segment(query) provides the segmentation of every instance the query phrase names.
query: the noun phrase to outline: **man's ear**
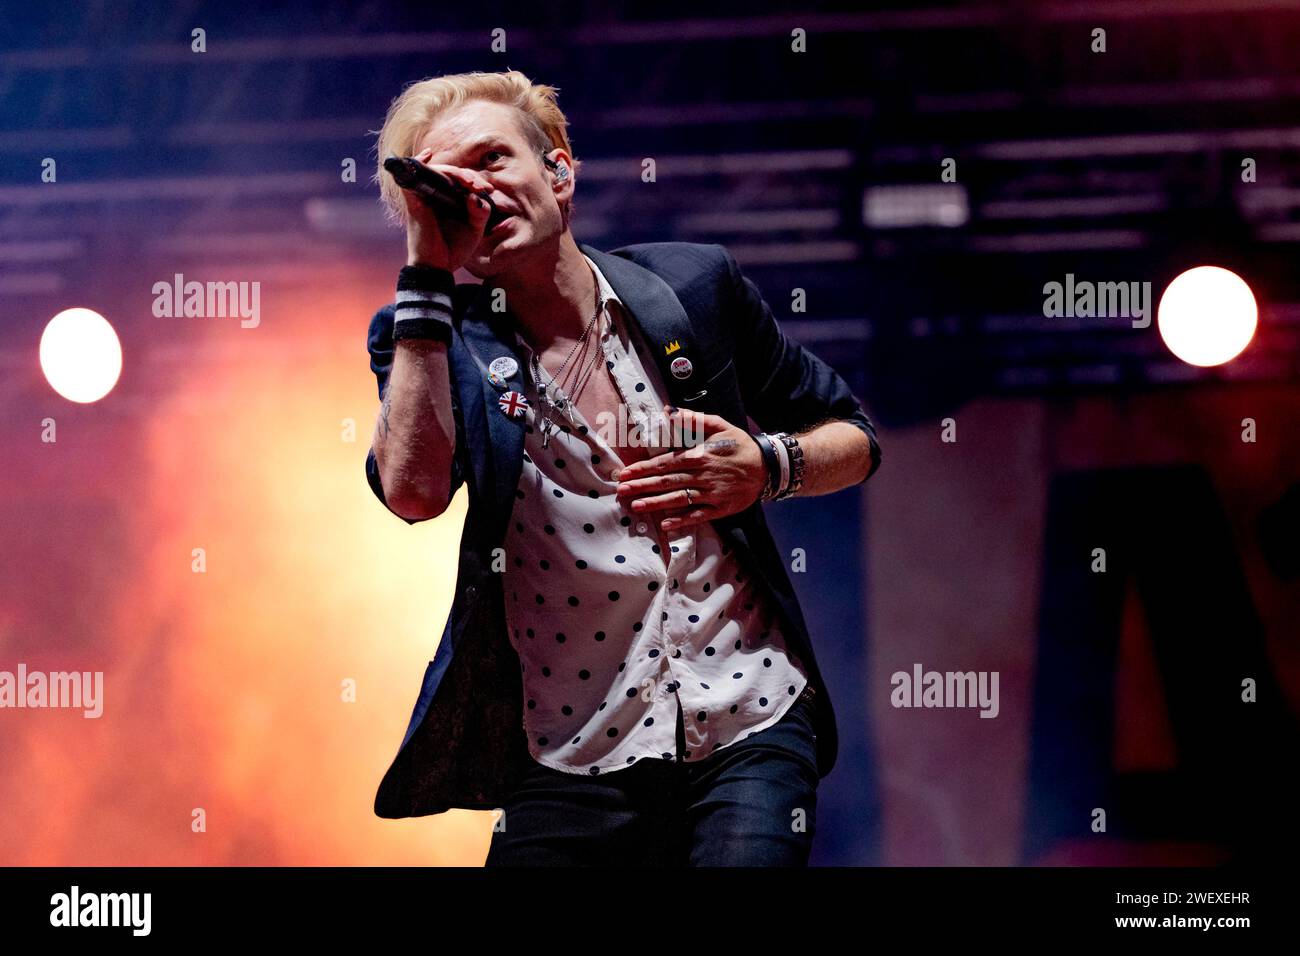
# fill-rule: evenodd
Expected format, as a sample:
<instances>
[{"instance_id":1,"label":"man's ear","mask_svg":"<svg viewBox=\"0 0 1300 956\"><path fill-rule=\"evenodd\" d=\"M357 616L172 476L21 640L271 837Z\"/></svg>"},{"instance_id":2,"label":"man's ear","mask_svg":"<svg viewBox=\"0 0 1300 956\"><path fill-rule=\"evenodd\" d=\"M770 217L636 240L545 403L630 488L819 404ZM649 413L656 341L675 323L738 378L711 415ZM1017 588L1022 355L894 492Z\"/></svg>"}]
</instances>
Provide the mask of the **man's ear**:
<instances>
[{"instance_id":1,"label":"man's ear","mask_svg":"<svg viewBox=\"0 0 1300 956\"><path fill-rule=\"evenodd\" d=\"M561 148L557 148L542 156L552 176L552 190L562 208L566 210L566 222L572 206L573 195L576 183L573 173L574 168L571 157Z\"/></svg>"},{"instance_id":2,"label":"man's ear","mask_svg":"<svg viewBox=\"0 0 1300 956\"><path fill-rule=\"evenodd\" d=\"M571 180L573 172L573 161L562 148L556 148L548 154L543 154L544 163L550 170L556 185L562 185Z\"/></svg>"}]
</instances>

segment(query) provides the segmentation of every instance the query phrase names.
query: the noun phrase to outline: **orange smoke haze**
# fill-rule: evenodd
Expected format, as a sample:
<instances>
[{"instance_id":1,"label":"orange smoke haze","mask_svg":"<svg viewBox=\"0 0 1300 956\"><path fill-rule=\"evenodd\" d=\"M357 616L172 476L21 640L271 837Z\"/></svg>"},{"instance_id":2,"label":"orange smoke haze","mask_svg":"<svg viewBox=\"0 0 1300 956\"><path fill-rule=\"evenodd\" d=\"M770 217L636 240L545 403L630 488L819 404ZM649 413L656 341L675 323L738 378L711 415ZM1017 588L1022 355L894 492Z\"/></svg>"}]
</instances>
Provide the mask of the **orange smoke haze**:
<instances>
[{"instance_id":1,"label":"orange smoke haze","mask_svg":"<svg viewBox=\"0 0 1300 956\"><path fill-rule=\"evenodd\" d=\"M376 786L397 748L450 605L465 495L439 520L409 526L387 512L366 486L363 466L379 405L365 350L366 324L377 304L372 295L314 297L286 292L257 328L241 329L237 320L143 320L124 324L124 374L116 392L97 405L74 407L49 391L29 420L56 419L58 443L41 443L38 423L6 428L11 461L6 469L4 587L0 610L0 669L104 671L104 715L86 720L80 710L0 710L0 865L312 865L479 864L487 850L492 816L464 811L404 821L381 821L371 811ZM206 832L193 832L194 810L205 814ZM347 680L356 681L356 703L343 700ZM191 570L201 547L207 572Z\"/></svg>"}]
</instances>

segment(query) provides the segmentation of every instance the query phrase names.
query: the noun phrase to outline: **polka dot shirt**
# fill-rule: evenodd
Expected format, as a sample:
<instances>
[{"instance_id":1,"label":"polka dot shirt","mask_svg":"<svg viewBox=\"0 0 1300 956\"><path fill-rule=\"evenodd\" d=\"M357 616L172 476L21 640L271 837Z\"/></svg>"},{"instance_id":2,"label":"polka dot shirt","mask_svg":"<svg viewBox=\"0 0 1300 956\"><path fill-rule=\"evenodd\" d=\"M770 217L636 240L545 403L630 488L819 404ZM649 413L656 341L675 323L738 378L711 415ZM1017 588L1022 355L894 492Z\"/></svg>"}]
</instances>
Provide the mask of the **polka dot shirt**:
<instances>
[{"instance_id":1,"label":"polka dot shirt","mask_svg":"<svg viewBox=\"0 0 1300 956\"><path fill-rule=\"evenodd\" d=\"M682 759L693 762L779 721L808 683L797 656L787 650L773 602L710 523L664 532L617 499L611 472L624 464L605 439L605 430L588 423L575 406L566 418L552 410L554 429L544 449L529 344L519 336L528 412L521 474L507 531L504 588L509 637L519 656L524 696L524 725L533 759L557 770L591 775L619 770L641 759L675 760L677 709L683 712L686 746ZM596 334L617 388L629 408L629 424L661 422L666 390L637 325L624 317L622 304L593 262L604 305Z\"/></svg>"}]
</instances>

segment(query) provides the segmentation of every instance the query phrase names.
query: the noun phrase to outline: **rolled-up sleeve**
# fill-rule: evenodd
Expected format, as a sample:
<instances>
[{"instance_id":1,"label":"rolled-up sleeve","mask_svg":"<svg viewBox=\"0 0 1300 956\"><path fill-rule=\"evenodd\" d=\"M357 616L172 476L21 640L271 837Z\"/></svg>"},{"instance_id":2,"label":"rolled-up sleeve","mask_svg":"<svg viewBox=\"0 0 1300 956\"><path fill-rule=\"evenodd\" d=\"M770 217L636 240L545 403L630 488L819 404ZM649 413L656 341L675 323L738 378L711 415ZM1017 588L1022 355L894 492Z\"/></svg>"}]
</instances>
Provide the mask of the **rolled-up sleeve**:
<instances>
[{"instance_id":1,"label":"rolled-up sleeve","mask_svg":"<svg viewBox=\"0 0 1300 956\"><path fill-rule=\"evenodd\" d=\"M793 434L829 420L843 420L861 429L870 442L871 467L863 482L878 470L881 460L881 450L875 427L846 381L829 365L785 334L753 281L744 276L731 253L719 245L725 258L732 296L731 316L736 347L735 362L743 399L750 417L765 431L783 431Z\"/></svg>"}]
</instances>

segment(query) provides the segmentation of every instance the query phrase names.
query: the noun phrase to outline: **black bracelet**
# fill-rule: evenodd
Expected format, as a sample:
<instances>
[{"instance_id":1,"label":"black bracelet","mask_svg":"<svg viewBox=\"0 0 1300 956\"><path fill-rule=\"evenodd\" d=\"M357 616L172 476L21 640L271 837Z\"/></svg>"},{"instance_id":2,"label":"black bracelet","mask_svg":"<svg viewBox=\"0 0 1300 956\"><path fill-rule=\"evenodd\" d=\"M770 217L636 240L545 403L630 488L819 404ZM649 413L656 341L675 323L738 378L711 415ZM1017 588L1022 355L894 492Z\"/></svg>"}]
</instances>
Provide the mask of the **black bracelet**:
<instances>
[{"instance_id":1,"label":"black bracelet","mask_svg":"<svg viewBox=\"0 0 1300 956\"><path fill-rule=\"evenodd\" d=\"M777 453L770 437L765 432L751 436L759 447L767 473L767 479L758 500L763 501L770 499L776 491L776 487L779 480L779 464Z\"/></svg>"}]
</instances>

